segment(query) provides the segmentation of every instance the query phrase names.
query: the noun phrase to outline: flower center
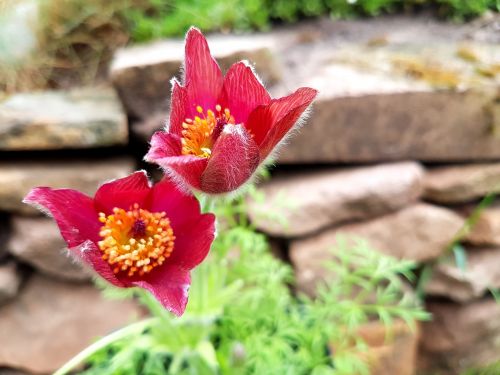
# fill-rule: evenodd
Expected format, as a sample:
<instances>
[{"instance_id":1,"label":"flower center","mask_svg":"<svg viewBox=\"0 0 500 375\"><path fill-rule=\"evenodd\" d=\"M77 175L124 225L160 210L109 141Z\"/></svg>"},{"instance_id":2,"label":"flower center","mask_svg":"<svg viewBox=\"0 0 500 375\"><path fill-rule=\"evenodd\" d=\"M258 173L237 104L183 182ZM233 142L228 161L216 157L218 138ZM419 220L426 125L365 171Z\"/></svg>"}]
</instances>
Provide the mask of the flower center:
<instances>
[{"instance_id":1,"label":"flower center","mask_svg":"<svg viewBox=\"0 0 500 375\"><path fill-rule=\"evenodd\" d=\"M102 259L106 260L113 268L113 273L126 272L129 277L137 273L141 276L162 264L171 254L174 248L175 236L165 212L152 213L144 209L140 209L138 204L134 204L128 211L120 208L113 208L113 214L107 215L99 212L99 220L103 225L99 234L103 238L98 245L103 254Z\"/></svg>"},{"instance_id":2,"label":"flower center","mask_svg":"<svg viewBox=\"0 0 500 375\"><path fill-rule=\"evenodd\" d=\"M209 109L205 113L201 105L195 108L200 115L194 117L194 119L187 118L182 125L182 155L192 155L205 158L211 157L211 151L214 143L222 131L223 127L227 124L235 124L235 120L227 108L222 111L222 107L218 103L215 107L216 112Z\"/></svg>"}]
</instances>

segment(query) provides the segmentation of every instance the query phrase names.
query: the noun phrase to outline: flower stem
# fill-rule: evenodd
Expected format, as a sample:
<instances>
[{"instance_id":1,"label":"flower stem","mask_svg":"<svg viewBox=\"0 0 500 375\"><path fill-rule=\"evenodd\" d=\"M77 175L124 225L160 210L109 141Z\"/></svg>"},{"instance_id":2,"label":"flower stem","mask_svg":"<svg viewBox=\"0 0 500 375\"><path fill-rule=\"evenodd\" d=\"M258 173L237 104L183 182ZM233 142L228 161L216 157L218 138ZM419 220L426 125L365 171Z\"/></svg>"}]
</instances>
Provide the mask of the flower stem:
<instances>
[{"instance_id":1,"label":"flower stem","mask_svg":"<svg viewBox=\"0 0 500 375\"><path fill-rule=\"evenodd\" d=\"M128 336L139 333L157 321L157 318L150 318L131 324L116 331L100 339L86 348L71 359L52 375L64 375L66 374L92 355L98 351L106 347L112 343Z\"/></svg>"}]
</instances>

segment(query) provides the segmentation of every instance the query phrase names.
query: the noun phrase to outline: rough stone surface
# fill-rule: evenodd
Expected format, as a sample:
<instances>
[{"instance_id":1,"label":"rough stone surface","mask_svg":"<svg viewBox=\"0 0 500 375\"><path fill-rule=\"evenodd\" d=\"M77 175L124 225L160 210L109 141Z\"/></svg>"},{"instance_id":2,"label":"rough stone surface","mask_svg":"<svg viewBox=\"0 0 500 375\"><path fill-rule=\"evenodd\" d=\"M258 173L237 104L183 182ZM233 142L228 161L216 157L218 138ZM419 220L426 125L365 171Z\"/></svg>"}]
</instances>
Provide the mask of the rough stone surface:
<instances>
[{"instance_id":1,"label":"rough stone surface","mask_svg":"<svg viewBox=\"0 0 500 375\"><path fill-rule=\"evenodd\" d=\"M325 231L317 235L300 240L292 241L290 247L290 258L296 271L297 288L301 291L314 296L317 282L321 280L328 280L332 277L323 265L326 260L334 258L329 249L335 246L338 235L349 236L366 239L373 248L391 256L418 261L427 261L439 257L444 251L464 222L462 218L450 210L426 204L419 203L396 212L366 222L347 225Z\"/></svg>"},{"instance_id":2,"label":"rough stone surface","mask_svg":"<svg viewBox=\"0 0 500 375\"><path fill-rule=\"evenodd\" d=\"M456 265L454 259L449 258L445 264L444 260L436 265L433 270L432 278L426 285L426 293L429 295L434 295L447 297L459 302L466 302L475 298L481 297L487 292L488 288L500 288L500 249L496 248L488 249L472 249L467 252L467 261L465 270L460 270Z\"/></svg>"},{"instance_id":3,"label":"rough stone surface","mask_svg":"<svg viewBox=\"0 0 500 375\"><path fill-rule=\"evenodd\" d=\"M13 217L13 231L7 246L11 254L24 262L29 264L47 275L69 280L78 281L85 281L89 280L92 274L90 270L83 266L70 256L65 243L61 236L56 224L51 218L41 218Z\"/></svg>"},{"instance_id":4,"label":"rough stone surface","mask_svg":"<svg viewBox=\"0 0 500 375\"><path fill-rule=\"evenodd\" d=\"M0 308L0 330L2 337L8 338L8 345L0 345L0 366L16 368L37 373L51 373L91 343L95 339L127 324L139 315L139 309L131 302L106 300L101 297L99 291L92 286L82 285L68 285L40 276L33 276L23 289L19 297L11 303Z\"/></svg>"},{"instance_id":5,"label":"rough stone surface","mask_svg":"<svg viewBox=\"0 0 500 375\"><path fill-rule=\"evenodd\" d=\"M304 235L318 230L322 228L343 222L369 218L396 210L414 202L421 194L423 173L422 169L418 164L411 162L400 163L339 171L327 171L298 174L275 179L262 187L265 199L261 201L251 201L249 207L249 214L252 221L258 228L265 232L273 235L291 237ZM273 217L269 217L268 211L273 212ZM276 220L275 216L281 219Z\"/></svg>"},{"instance_id":6,"label":"rough stone surface","mask_svg":"<svg viewBox=\"0 0 500 375\"><path fill-rule=\"evenodd\" d=\"M12 96L0 103L0 150L37 150L99 147L126 144L128 140L127 120L117 96L111 88L87 88L69 92L55 91L32 93L21 93Z\"/></svg>"},{"instance_id":7,"label":"rough stone surface","mask_svg":"<svg viewBox=\"0 0 500 375\"><path fill-rule=\"evenodd\" d=\"M389 374L406 375L415 375L419 333L410 329L406 324L400 321L396 321L388 331L382 323L378 322L372 322L362 326L359 332L361 338L365 341L369 348L367 355L370 368L370 375L385 375Z\"/></svg>"},{"instance_id":8,"label":"rough stone surface","mask_svg":"<svg viewBox=\"0 0 500 375\"><path fill-rule=\"evenodd\" d=\"M437 373L445 375L454 375L463 373L466 369L485 366L500 361L500 305L492 299L487 299L467 304L458 304L450 302L436 302L428 303L427 309L433 316L432 321L423 323L418 364L423 373Z\"/></svg>"},{"instance_id":9,"label":"rough stone surface","mask_svg":"<svg viewBox=\"0 0 500 375\"><path fill-rule=\"evenodd\" d=\"M167 109L170 92L169 81L179 74L184 55L184 42L180 40L165 40L143 45L128 47L118 51L111 66L111 78L121 97L129 113L134 116L145 119L153 113ZM270 84L277 82L281 76L279 66L272 52L275 41L267 36L222 36L208 37L211 50L224 71L233 63L246 58L255 65L257 72L261 74L264 81Z\"/></svg>"},{"instance_id":10,"label":"rough stone surface","mask_svg":"<svg viewBox=\"0 0 500 375\"><path fill-rule=\"evenodd\" d=\"M0 305L2 305L17 295L22 279L21 275L17 272L17 268L15 262L8 262L8 263L0 265Z\"/></svg>"},{"instance_id":11,"label":"rough stone surface","mask_svg":"<svg viewBox=\"0 0 500 375\"><path fill-rule=\"evenodd\" d=\"M44 162L22 162L10 161L0 163L0 210L33 214L38 212L21 201L31 189L38 186L49 186L55 188L70 188L79 190L87 194L91 195L96 191L97 187L105 181L126 176L135 169L135 162L128 158L112 158L114 159L86 160L72 160L64 161L48 160Z\"/></svg>"},{"instance_id":12,"label":"rough stone surface","mask_svg":"<svg viewBox=\"0 0 500 375\"><path fill-rule=\"evenodd\" d=\"M480 214L477 220L471 230L466 237L466 241L475 245L485 245L500 246L500 205L496 205L489 208L484 209Z\"/></svg>"},{"instance_id":13,"label":"rough stone surface","mask_svg":"<svg viewBox=\"0 0 500 375\"><path fill-rule=\"evenodd\" d=\"M445 167L441 167L430 170L425 177L425 188L424 197L431 201L447 204L467 202L481 197L491 192L500 192L500 163L488 163L486 164L476 164Z\"/></svg>"}]
</instances>

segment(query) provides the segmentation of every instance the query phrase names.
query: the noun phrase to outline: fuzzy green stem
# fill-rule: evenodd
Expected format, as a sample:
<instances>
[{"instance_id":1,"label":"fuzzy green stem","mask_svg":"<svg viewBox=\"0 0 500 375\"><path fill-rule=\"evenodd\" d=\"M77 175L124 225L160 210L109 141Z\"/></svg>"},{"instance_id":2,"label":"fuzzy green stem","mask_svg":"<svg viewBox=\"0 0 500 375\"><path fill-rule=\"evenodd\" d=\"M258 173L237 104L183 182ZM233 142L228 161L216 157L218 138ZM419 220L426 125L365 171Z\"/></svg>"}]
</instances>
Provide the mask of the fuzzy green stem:
<instances>
[{"instance_id":1,"label":"fuzzy green stem","mask_svg":"<svg viewBox=\"0 0 500 375\"><path fill-rule=\"evenodd\" d=\"M100 339L89 346L72 358L52 375L65 375L76 367L92 355L102 349L106 347L114 342L134 334L140 333L149 326L155 323L159 319L155 318L150 318L129 325L110 334Z\"/></svg>"}]
</instances>

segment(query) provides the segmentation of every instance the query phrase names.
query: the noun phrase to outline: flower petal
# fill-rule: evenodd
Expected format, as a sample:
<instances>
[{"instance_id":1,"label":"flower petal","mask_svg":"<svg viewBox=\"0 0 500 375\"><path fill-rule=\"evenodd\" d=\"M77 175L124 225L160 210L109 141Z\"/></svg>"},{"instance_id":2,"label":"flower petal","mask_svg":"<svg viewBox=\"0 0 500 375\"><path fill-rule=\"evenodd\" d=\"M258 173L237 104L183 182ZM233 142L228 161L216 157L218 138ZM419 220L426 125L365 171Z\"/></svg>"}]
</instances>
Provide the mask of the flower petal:
<instances>
[{"instance_id":1,"label":"flower petal","mask_svg":"<svg viewBox=\"0 0 500 375\"><path fill-rule=\"evenodd\" d=\"M187 93L186 89L180 85L176 79L172 79L172 90L170 110L170 116L168 132L180 136L182 135L182 123L186 120Z\"/></svg>"},{"instance_id":2,"label":"flower petal","mask_svg":"<svg viewBox=\"0 0 500 375\"><path fill-rule=\"evenodd\" d=\"M267 91L256 76L251 66L242 61L232 65L226 74L221 96L220 103L224 108L229 108L237 123L245 123L251 111L260 105L266 105L272 100Z\"/></svg>"},{"instance_id":3,"label":"flower petal","mask_svg":"<svg viewBox=\"0 0 500 375\"><path fill-rule=\"evenodd\" d=\"M149 162L155 162L159 159L172 156L180 156L182 152L182 145L180 136L173 134L161 131L160 131L153 134L150 143L150 148L144 159Z\"/></svg>"},{"instance_id":4,"label":"flower petal","mask_svg":"<svg viewBox=\"0 0 500 375\"><path fill-rule=\"evenodd\" d=\"M188 292L191 281L189 271L173 265L165 264L163 266L152 272L144 276L143 280L132 281L132 284L143 288L151 292L158 301L167 309L177 316L180 316L184 313L188 299Z\"/></svg>"},{"instance_id":5,"label":"flower petal","mask_svg":"<svg viewBox=\"0 0 500 375\"><path fill-rule=\"evenodd\" d=\"M208 254L215 235L215 216L212 214L202 214L185 223L182 227L172 222L172 226L176 237L174 244L174 249L167 261L170 264L179 266L183 268L191 270L203 261Z\"/></svg>"},{"instance_id":6,"label":"flower petal","mask_svg":"<svg viewBox=\"0 0 500 375\"><path fill-rule=\"evenodd\" d=\"M185 55L185 63L184 67L185 73L185 85L187 92L187 102L189 106L186 110L186 115L193 118L196 113L196 107L200 106L205 109L214 109L222 88L223 80L221 71L215 59L211 56L207 41L201 32L197 29L193 27L188 31L186 38Z\"/></svg>"},{"instance_id":7,"label":"flower petal","mask_svg":"<svg viewBox=\"0 0 500 375\"><path fill-rule=\"evenodd\" d=\"M201 177L201 190L206 193L215 194L230 192L238 188L249 179L259 164L259 149L248 133L242 125L226 125L214 146L213 150L206 169Z\"/></svg>"},{"instance_id":8,"label":"flower petal","mask_svg":"<svg viewBox=\"0 0 500 375\"><path fill-rule=\"evenodd\" d=\"M153 161L160 166L164 170L165 174L180 186L189 191L191 189L201 189L201 177L207 166L207 159L205 158L188 155L184 155L180 156L176 156L159 158Z\"/></svg>"},{"instance_id":9,"label":"flower petal","mask_svg":"<svg viewBox=\"0 0 500 375\"><path fill-rule=\"evenodd\" d=\"M128 286L118 279L112 270L110 265L102 259L102 255L101 251L97 248L96 244L90 241L88 241L79 246L78 251L74 253L83 261L91 266L99 275L112 284L119 287L123 287Z\"/></svg>"},{"instance_id":10,"label":"flower petal","mask_svg":"<svg viewBox=\"0 0 500 375\"><path fill-rule=\"evenodd\" d=\"M77 248L87 241L97 242L99 239L99 233L101 224L98 220L98 215L95 209L93 200L89 197L78 191L70 189L53 189L46 187L39 187L34 189L24 198L23 202L37 207L49 212L57 223L62 236L66 242L69 249Z\"/></svg>"},{"instance_id":11,"label":"flower petal","mask_svg":"<svg viewBox=\"0 0 500 375\"><path fill-rule=\"evenodd\" d=\"M110 214L115 207L121 208L128 210L133 204L137 203L141 206L143 206L151 188L145 171L138 171L124 178L113 180L100 186L95 195L95 207L99 212L103 212L106 214Z\"/></svg>"},{"instance_id":12,"label":"flower petal","mask_svg":"<svg viewBox=\"0 0 500 375\"><path fill-rule=\"evenodd\" d=\"M261 150L261 158L265 158L279 141L283 138L299 118L300 116L311 103L317 95L317 91L310 88L300 88L292 94L286 97L272 100L267 106L260 106L251 113L245 126Z\"/></svg>"},{"instance_id":13,"label":"flower petal","mask_svg":"<svg viewBox=\"0 0 500 375\"><path fill-rule=\"evenodd\" d=\"M175 233L186 225L190 225L190 222L197 220L201 214L200 211L200 206L197 199L190 193L186 193L179 189L175 183L167 178L164 178L163 180L153 186L149 197L151 212L165 212L170 220L173 229Z\"/></svg>"}]
</instances>

